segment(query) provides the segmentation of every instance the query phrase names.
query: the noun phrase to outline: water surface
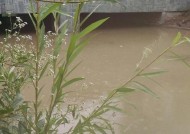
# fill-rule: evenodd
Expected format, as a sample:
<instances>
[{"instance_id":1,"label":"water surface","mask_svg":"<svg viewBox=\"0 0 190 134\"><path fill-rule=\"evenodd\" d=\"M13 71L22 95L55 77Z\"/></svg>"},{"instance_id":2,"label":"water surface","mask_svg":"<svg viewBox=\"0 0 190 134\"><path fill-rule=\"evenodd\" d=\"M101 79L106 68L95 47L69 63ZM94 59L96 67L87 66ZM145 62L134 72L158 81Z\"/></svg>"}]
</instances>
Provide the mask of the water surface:
<instances>
[{"instance_id":1,"label":"water surface","mask_svg":"<svg viewBox=\"0 0 190 134\"><path fill-rule=\"evenodd\" d=\"M110 25L97 30L92 34L97 34L96 37L91 40L89 44L80 55L75 63L82 61L81 65L71 75L75 77L80 76L87 78L85 80L68 88L67 90L76 91L66 97L66 99L69 103L82 105L87 108L86 113L89 111L102 99L112 90L118 87L127 81L135 72L137 65L143 67L151 61L165 49L170 45L178 31L182 32L183 35L188 36L190 35L189 31L185 30L166 28L159 26L125 24L119 25L113 27ZM127 111L127 115L119 114L113 115L114 122L118 122L123 125L117 128L117 134L186 134L190 133L189 123L190 125L190 115L189 117L190 109L190 91L189 89L190 85L189 81L190 69L180 62L171 60L171 54L166 54L145 71L162 70L160 69L167 70L168 72L154 78L160 85L159 85L154 82L144 78L138 78L137 80L149 87L159 96L159 100L147 94L140 92L136 92L126 95L124 99L121 100L122 107ZM187 44L182 46L179 46L173 50L183 56L189 56L190 47ZM33 100L35 94L29 85L23 92L27 100ZM43 93L43 99L45 103L48 103L48 97L49 93L46 89ZM46 86L47 89L50 84L49 78L45 78L43 82ZM142 59L145 48L147 53L146 58ZM127 103L135 104L136 109L132 107Z\"/></svg>"}]
</instances>

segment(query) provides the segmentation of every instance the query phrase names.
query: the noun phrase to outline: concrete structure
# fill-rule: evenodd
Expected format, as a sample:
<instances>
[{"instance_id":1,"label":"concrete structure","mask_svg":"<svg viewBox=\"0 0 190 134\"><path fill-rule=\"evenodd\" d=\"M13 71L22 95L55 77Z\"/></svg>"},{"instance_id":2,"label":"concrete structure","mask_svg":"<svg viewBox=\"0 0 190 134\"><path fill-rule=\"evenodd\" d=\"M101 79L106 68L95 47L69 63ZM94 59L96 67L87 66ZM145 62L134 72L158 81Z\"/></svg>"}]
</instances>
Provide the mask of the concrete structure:
<instances>
[{"instance_id":1,"label":"concrete structure","mask_svg":"<svg viewBox=\"0 0 190 134\"><path fill-rule=\"evenodd\" d=\"M97 9L96 13L97 12L154 12L173 11L184 11L190 9L190 0L117 0L121 3L119 4L111 4L107 2L101 2L102 3L103 3L101 7ZM0 0L0 14L9 12L12 13L16 13L20 14L27 13L28 0ZM85 5L83 12L89 12L97 6L100 2L96 2L94 3L89 3ZM68 4L65 10L66 12L72 13L74 10L75 5L74 4L70 4L69 6ZM108 1L110 0L106 0L104 1Z\"/></svg>"}]
</instances>

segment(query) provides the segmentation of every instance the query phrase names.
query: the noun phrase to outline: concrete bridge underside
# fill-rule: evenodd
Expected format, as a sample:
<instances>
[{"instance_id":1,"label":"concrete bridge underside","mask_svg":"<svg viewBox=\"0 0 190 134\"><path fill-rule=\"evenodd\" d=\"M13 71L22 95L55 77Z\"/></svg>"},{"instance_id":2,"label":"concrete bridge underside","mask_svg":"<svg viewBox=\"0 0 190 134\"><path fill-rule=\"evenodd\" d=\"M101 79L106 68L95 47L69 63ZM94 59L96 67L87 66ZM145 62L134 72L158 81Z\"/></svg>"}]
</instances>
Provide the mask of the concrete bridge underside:
<instances>
[{"instance_id":1,"label":"concrete bridge underside","mask_svg":"<svg viewBox=\"0 0 190 134\"><path fill-rule=\"evenodd\" d=\"M88 12L92 11L95 7L101 3L102 4L96 11L96 12L107 13L115 13L124 12L122 13L129 12L154 12L173 11L185 11L190 9L190 0L117 0L120 2L116 4L112 4L109 2L102 2L88 3L86 4L83 10L83 12ZM21 14L26 13L27 13L28 1L29 0L0 0L0 13L4 13L8 12ZM72 14L74 12L75 4L71 4L69 5L68 5L63 9L68 12L66 13L70 13ZM97 0L93 0L95 1ZM108 1L110 0L106 0Z\"/></svg>"}]
</instances>

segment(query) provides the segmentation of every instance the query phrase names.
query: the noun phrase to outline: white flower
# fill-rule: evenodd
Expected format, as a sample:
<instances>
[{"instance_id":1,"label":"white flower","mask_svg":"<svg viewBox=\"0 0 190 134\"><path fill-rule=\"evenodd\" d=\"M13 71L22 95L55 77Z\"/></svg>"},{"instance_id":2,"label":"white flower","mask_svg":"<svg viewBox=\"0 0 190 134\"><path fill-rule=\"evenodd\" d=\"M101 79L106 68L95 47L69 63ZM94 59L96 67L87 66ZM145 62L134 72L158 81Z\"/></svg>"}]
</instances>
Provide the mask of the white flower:
<instances>
[{"instance_id":1,"label":"white flower","mask_svg":"<svg viewBox=\"0 0 190 134\"><path fill-rule=\"evenodd\" d=\"M13 36L17 36L18 32L16 30L13 35Z\"/></svg>"},{"instance_id":2,"label":"white flower","mask_svg":"<svg viewBox=\"0 0 190 134\"><path fill-rule=\"evenodd\" d=\"M30 40L32 40L32 36L28 35L25 37Z\"/></svg>"},{"instance_id":3,"label":"white flower","mask_svg":"<svg viewBox=\"0 0 190 134\"><path fill-rule=\"evenodd\" d=\"M20 39L19 37L16 37L16 40L17 42L21 40Z\"/></svg>"},{"instance_id":4,"label":"white flower","mask_svg":"<svg viewBox=\"0 0 190 134\"><path fill-rule=\"evenodd\" d=\"M19 22L23 22L23 21L20 17L16 17L16 21Z\"/></svg>"},{"instance_id":5,"label":"white flower","mask_svg":"<svg viewBox=\"0 0 190 134\"><path fill-rule=\"evenodd\" d=\"M0 26L2 24L1 20L0 22Z\"/></svg>"}]
</instances>

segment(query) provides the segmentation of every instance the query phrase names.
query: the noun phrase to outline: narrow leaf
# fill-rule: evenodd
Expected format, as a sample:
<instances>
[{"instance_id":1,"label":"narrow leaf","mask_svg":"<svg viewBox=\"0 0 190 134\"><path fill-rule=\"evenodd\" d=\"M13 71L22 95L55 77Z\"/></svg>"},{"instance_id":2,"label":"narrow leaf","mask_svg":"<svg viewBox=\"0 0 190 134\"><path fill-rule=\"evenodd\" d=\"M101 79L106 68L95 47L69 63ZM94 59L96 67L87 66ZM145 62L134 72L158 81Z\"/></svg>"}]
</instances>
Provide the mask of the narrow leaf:
<instances>
[{"instance_id":1,"label":"narrow leaf","mask_svg":"<svg viewBox=\"0 0 190 134\"><path fill-rule=\"evenodd\" d=\"M159 97L152 91L147 87L144 85L136 81L133 81L134 86L135 84L135 89L138 90L142 91L151 95L157 98Z\"/></svg>"},{"instance_id":2,"label":"narrow leaf","mask_svg":"<svg viewBox=\"0 0 190 134\"><path fill-rule=\"evenodd\" d=\"M75 48L69 59L69 63L73 63L72 62L80 53L88 43L88 39L86 40L85 40L78 44Z\"/></svg>"},{"instance_id":3,"label":"narrow leaf","mask_svg":"<svg viewBox=\"0 0 190 134\"><path fill-rule=\"evenodd\" d=\"M82 63L80 62L74 66L65 76L66 77L68 77L78 66Z\"/></svg>"},{"instance_id":4,"label":"narrow leaf","mask_svg":"<svg viewBox=\"0 0 190 134\"><path fill-rule=\"evenodd\" d=\"M190 68L190 64L186 61L186 56L185 58L180 56L181 55L179 55L172 51L169 52L174 55L176 57L175 60L179 60L185 64L186 66Z\"/></svg>"},{"instance_id":5,"label":"narrow leaf","mask_svg":"<svg viewBox=\"0 0 190 134\"><path fill-rule=\"evenodd\" d=\"M62 87L63 88L76 82L84 79L85 78L76 78L72 79L68 81L65 83L64 84Z\"/></svg>"},{"instance_id":6,"label":"narrow leaf","mask_svg":"<svg viewBox=\"0 0 190 134\"><path fill-rule=\"evenodd\" d=\"M69 46L67 52L67 61L69 61L69 59L73 52L75 48L78 38L78 34L74 34L70 37L70 41Z\"/></svg>"},{"instance_id":7,"label":"narrow leaf","mask_svg":"<svg viewBox=\"0 0 190 134\"><path fill-rule=\"evenodd\" d=\"M156 72L150 72L138 74L140 75L138 76L149 77L157 76L166 72L168 71L154 71Z\"/></svg>"},{"instance_id":8,"label":"narrow leaf","mask_svg":"<svg viewBox=\"0 0 190 134\"><path fill-rule=\"evenodd\" d=\"M39 79L41 79L48 67L49 63L48 61L43 68L40 74L40 75Z\"/></svg>"},{"instance_id":9,"label":"narrow leaf","mask_svg":"<svg viewBox=\"0 0 190 134\"><path fill-rule=\"evenodd\" d=\"M100 111L93 115L94 118L98 117L104 114L109 111L111 110L108 109L101 109Z\"/></svg>"},{"instance_id":10,"label":"narrow leaf","mask_svg":"<svg viewBox=\"0 0 190 134\"><path fill-rule=\"evenodd\" d=\"M9 72L9 75L14 71L15 67L14 65L13 68L12 66Z\"/></svg>"},{"instance_id":11,"label":"narrow leaf","mask_svg":"<svg viewBox=\"0 0 190 134\"><path fill-rule=\"evenodd\" d=\"M101 127L95 124L94 123L93 127L102 134L108 134L103 130L105 129Z\"/></svg>"},{"instance_id":12,"label":"narrow leaf","mask_svg":"<svg viewBox=\"0 0 190 134\"><path fill-rule=\"evenodd\" d=\"M66 20L63 24L63 26L61 30L61 32L55 40L55 45L53 54L56 58L59 53L61 49L61 45L63 44L63 40L66 34L67 30L67 22Z\"/></svg>"},{"instance_id":13,"label":"narrow leaf","mask_svg":"<svg viewBox=\"0 0 190 134\"><path fill-rule=\"evenodd\" d=\"M60 3L56 3L54 4L50 4L40 10L42 11L40 14L40 22L47 17L50 13L54 12L54 10L58 8L61 4ZM39 22L38 21L38 23L39 23Z\"/></svg>"},{"instance_id":14,"label":"narrow leaf","mask_svg":"<svg viewBox=\"0 0 190 134\"><path fill-rule=\"evenodd\" d=\"M74 26L73 24L74 32L77 32L78 23L81 10L84 4L85 3L79 3L75 11L74 20L73 19L74 23L73 22Z\"/></svg>"},{"instance_id":15,"label":"narrow leaf","mask_svg":"<svg viewBox=\"0 0 190 134\"><path fill-rule=\"evenodd\" d=\"M135 89L128 87L122 87L117 89L116 89L118 93L124 92L123 93L133 92Z\"/></svg>"},{"instance_id":16,"label":"narrow leaf","mask_svg":"<svg viewBox=\"0 0 190 134\"><path fill-rule=\"evenodd\" d=\"M81 38L83 37L94 30L101 25L107 20L109 19L107 18L103 19L102 19L93 23L85 28L81 33L80 31L79 38Z\"/></svg>"},{"instance_id":17,"label":"narrow leaf","mask_svg":"<svg viewBox=\"0 0 190 134\"><path fill-rule=\"evenodd\" d=\"M186 41L188 41L190 44L190 38L186 37L184 37Z\"/></svg>"},{"instance_id":18,"label":"narrow leaf","mask_svg":"<svg viewBox=\"0 0 190 134\"><path fill-rule=\"evenodd\" d=\"M31 13L28 12L28 14L32 22L35 29L36 31L36 24L34 19L31 14Z\"/></svg>"},{"instance_id":19,"label":"narrow leaf","mask_svg":"<svg viewBox=\"0 0 190 134\"><path fill-rule=\"evenodd\" d=\"M81 27L86 21L97 9L98 8L100 7L100 4L94 8L82 21L80 24Z\"/></svg>"},{"instance_id":20,"label":"narrow leaf","mask_svg":"<svg viewBox=\"0 0 190 134\"><path fill-rule=\"evenodd\" d=\"M58 31L64 26L68 23L68 20L65 20L63 23L62 22L58 28ZM66 32L65 31L65 33L66 33Z\"/></svg>"},{"instance_id":21,"label":"narrow leaf","mask_svg":"<svg viewBox=\"0 0 190 134\"><path fill-rule=\"evenodd\" d=\"M174 45L178 44L180 40L182 35L180 34L182 33L178 32L172 43Z\"/></svg>"},{"instance_id":22,"label":"narrow leaf","mask_svg":"<svg viewBox=\"0 0 190 134\"><path fill-rule=\"evenodd\" d=\"M39 32L39 39L38 37L39 41L39 47L38 45L39 49L39 53L43 53L42 52L44 49L45 45L45 41L44 37L45 33L45 26L43 23Z\"/></svg>"},{"instance_id":23,"label":"narrow leaf","mask_svg":"<svg viewBox=\"0 0 190 134\"><path fill-rule=\"evenodd\" d=\"M111 105L107 106L106 107L114 111L122 113L125 111L120 108L116 106L109 106Z\"/></svg>"},{"instance_id":24,"label":"narrow leaf","mask_svg":"<svg viewBox=\"0 0 190 134\"><path fill-rule=\"evenodd\" d=\"M113 134L115 134L113 126L111 125L109 120L105 119L106 118L99 117L98 119L102 120L104 123L105 125L106 123L106 125L111 132Z\"/></svg>"}]
</instances>

